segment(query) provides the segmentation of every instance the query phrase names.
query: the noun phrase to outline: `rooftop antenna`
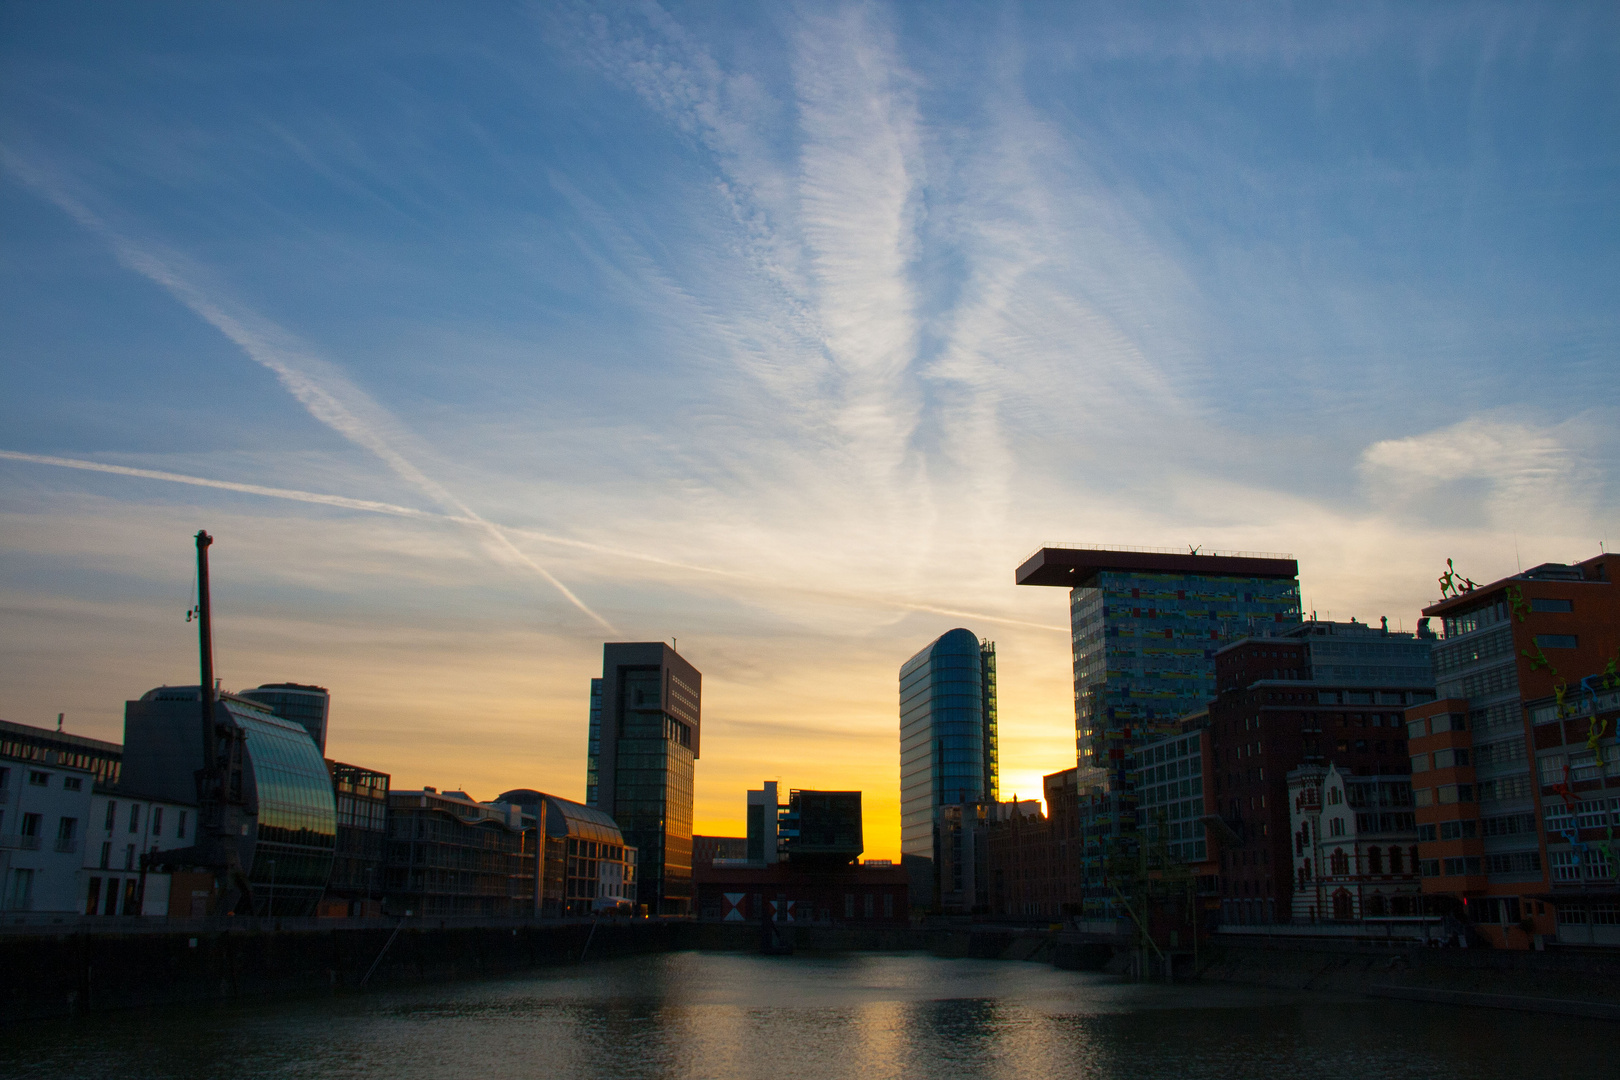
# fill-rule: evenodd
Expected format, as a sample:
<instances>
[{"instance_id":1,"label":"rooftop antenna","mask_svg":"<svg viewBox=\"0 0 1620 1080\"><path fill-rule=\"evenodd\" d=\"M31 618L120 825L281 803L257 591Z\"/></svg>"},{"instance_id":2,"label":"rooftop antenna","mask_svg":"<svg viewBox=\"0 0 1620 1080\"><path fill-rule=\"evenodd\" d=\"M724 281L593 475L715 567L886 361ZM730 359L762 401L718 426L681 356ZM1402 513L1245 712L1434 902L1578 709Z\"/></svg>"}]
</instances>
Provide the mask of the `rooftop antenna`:
<instances>
[{"instance_id":1,"label":"rooftop antenna","mask_svg":"<svg viewBox=\"0 0 1620 1080\"><path fill-rule=\"evenodd\" d=\"M62 733L65 714L60 712L58 713L56 731Z\"/></svg>"},{"instance_id":2,"label":"rooftop antenna","mask_svg":"<svg viewBox=\"0 0 1620 1080\"><path fill-rule=\"evenodd\" d=\"M672 651L678 652L678 638L672 636Z\"/></svg>"}]
</instances>

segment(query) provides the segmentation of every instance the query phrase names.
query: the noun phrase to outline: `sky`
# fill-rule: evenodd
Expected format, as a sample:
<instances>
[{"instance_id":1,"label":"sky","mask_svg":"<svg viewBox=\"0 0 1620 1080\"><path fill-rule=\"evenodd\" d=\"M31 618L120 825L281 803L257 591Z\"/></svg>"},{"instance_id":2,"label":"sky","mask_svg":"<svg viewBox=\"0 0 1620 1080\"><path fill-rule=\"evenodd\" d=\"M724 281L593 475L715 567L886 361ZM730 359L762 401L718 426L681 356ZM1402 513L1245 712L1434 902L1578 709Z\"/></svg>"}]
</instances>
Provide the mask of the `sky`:
<instances>
[{"instance_id":1,"label":"sky","mask_svg":"<svg viewBox=\"0 0 1620 1080\"><path fill-rule=\"evenodd\" d=\"M330 756L485 800L516 786L583 798L587 695L605 641L671 639L704 676L697 831L740 835L747 787L862 789L868 857L898 857L898 666L957 625L998 642L1003 797L1038 794L1041 775L1075 764L1066 595L1013 585L1014 568L1043 543L1290 552L1308 611L1411 629L1448 558L1477 582L1620 544L1620 10L1608 3L1226 4L30 4L0 9L0 718L120 740L123 703L155 685L196 683L193 533L211 532L217 670L229 690L289 679L332 689Z\"/></svg>"}]
</instances>

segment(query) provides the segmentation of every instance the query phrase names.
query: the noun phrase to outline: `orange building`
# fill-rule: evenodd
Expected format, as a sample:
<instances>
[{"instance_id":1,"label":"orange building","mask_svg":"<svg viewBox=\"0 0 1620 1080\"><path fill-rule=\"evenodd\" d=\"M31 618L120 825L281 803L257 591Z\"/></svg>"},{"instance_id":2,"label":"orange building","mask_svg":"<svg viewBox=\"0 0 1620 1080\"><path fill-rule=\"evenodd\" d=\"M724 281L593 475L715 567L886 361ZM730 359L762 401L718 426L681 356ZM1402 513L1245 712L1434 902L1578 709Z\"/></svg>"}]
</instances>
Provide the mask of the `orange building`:
<instances>
[{"instance_id":1,"label":"orange building","mask_svg":"<svg viewBox=\"0 0 1620 1080\"><path fill-rule=\"evenodd\" d=\"M1406 710L1424 895L1430 910L1461 916L1493 946L1533 948L1551 941L1620 946L1620 869L1611 847L1620 824L1620 752L1614 733L1620 714L1620 556L1606 554L1575 565L1547 564L1482 587L1469 583L1423 612L1444 622L1444 639L1432 650L1438 700Z\"/></svg>"}]
</instances>

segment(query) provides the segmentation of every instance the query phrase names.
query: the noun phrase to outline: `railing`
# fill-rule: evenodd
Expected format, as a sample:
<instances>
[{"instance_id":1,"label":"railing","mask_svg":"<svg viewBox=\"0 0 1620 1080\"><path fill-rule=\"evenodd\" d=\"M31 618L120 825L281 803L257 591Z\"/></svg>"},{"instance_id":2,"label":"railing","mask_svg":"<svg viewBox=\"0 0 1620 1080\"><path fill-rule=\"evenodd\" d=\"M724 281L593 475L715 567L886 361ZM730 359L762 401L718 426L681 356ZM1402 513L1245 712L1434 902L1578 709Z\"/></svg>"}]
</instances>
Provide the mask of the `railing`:
<instances>
[{"instance_id":1,"label":"railing","mask_svg":"<svg viewBox=\"0 0 1620 1080\"><path fill-rule=\"evenodd\" d=\"M1176 555L1187 555L1191 554L1238 558L1292 559L1293 555L1289 553L1195 548L1190 544L1187 549L1144 546L1059 542L1047 542L1036 548L1024 561L1046 549L1062 549L1088 551L1112 551Z\"/></svg>"}]
</instances>

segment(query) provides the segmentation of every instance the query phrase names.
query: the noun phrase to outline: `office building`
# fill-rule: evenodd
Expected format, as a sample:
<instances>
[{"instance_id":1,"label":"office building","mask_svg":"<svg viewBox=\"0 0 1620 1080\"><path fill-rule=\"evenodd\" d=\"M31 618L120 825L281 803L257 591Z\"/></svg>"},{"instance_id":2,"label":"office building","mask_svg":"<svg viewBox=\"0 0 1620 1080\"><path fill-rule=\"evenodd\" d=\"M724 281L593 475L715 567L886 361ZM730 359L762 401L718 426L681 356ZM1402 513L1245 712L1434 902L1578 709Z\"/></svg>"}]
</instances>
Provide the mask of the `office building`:
<instances>
[{"instance_id":1,"label":"office building","mask_svg":"<svg viewBox=\"0 0 1620 1080\"><path fill-rule=\"evenodd\" d=\"M1244 924L1288 922L1294 910L1295 858L1288 774L1302 765L1332 765L1352 779L1353 795L1372 777L1402 777L1410 770L1402 713L1410 706L1432 700L1435 690L1428 660L1434 638L1361 623L1312 621L1285 630L1280 636L1248 638L1219 650L1214 657L1219 692L1204 712L1203 785L1210 815L1203 820L1207 854L1218 862L1221 922ZM1396 815L1411 811L1405 786L1391 781L1368 788L1369 803L1361 811ZM1139 781L1146 787L1158 782L1144 774Z\"/></svg>"},{"instance_id":2,"label":"office building","mask_svg":"<svg viewBox=\"0 0 1620 1080\"><path fill-rule=\"evenodd\" d=\"M376 917L382 913L381 898L385 881L388 795L391 778L388 774L354 765L327 760L326 764L332 779L336 809L336 827L333 866L320 907L321 915Z\"/></svg>"},{"instance_id":3,"label":"office building","mask_svg":"<svg viewBox=\"0 0 1620 1080\"><path fill-rule=\"evenodd\" d=\"M792 789L786 809L781 812L779 832L783 839L783 852L789 860L803 866L815 864L846 865L856 862L864 850L863 820L860 791L825 791Z\"/></svg>"},{"instance_id":4,"label":"office building","mask_svg":"<svg viewBox=\"0 0 1620 1080\"><path fill-rule=\"evenodd\" d=\"M1445 638L1433 648L1438 700L1406 711L1424 893L1431 909L1464 919L1497 948L1533 948L1538 937L1582 945L1620 945L1620 860L1613 855L1613 830L1620 826L1620 748L1614 739L1620 718L1620 603L1616 593L1620 556L1606 554L1575 564L1545 564L1480 587L1467 583L1423 612L1441 620Z\"/></svg>"},{"instance_id":5,"label":"office building","mask_svg":"<svg viewBox=\"0 0 1620 1080\"><path fill-rule=\"evenodd\" d=\"M1421 891L1418 862L1417 833L1411 806L1410 776L1355 776L1332 764L1299 766L1287 775L1291 828L1293 891L1292 921L1297 923L1348 922L1421 915Z\"/></svg>"},{"instance_id":6,"label":"office building","mask_svg":"<svg viewBox=\"0 0 1620 1080\"><path fill-rule=\"evenodd\" d=\"M760 921L763 914L783 923L872 926L905 924L910 916L905 872L887 860L860 863L864 840L861 792L791 789L787 804L777 805L777 783L765 782L760 790L747 792L749 818L748 859L717 858L698 862L694 868L698 917L711 921Z\"/></svg>"},{"instance_id":7,"label":"office building","mask_svg":"<svg viewBox=\"0 0 1620 1080\"><path fill-rule=\"evenodd\" d=\"M321 754L325 753L330 701L327 688L287 682L264 684L254 689L240 691L237 696L258 702L269 707L277 716L298 724L308 730Z\"/></svg>"},{"instance_id":8,"label":"office building","mask_svg":"<svg viewBox=\"0 0 1620 1080\"><path fill-rule=\"evenodd\" d=\"M505 917L534 914L539 884L533 818L526 819L522 807L512 803L481 804L462 792L425 787L419 790L391 790L388 795L388 835L384 913L391 916L446 917Z\"/></svg>"},{"instance_id":9,"label":"office building","mask_svg":"<svg viewBox=\"0 0 1620 1080\"><path fill-rule=\"evenodd\" d=\"M785 808L779 803L778 784L774 781L762 782L762 789L747 791L746 814L746 848L744 857L751 861L763 864L775 863L781 855L781 813Z\"/></svg>"},{"instance_id":10,"label":"office building","mask_svg":"<svg viewBox=\"0 0 1620 1080\"><path fill-rule=\"evenodd\" d=\"M230 693L217 694L215 723L242 747L241 768L229 780L233 790L241 792L251 822L236 841L236 853L250 889L254 914L314 915L331 871L336 837L336 804L331 776L309 730L277 715L262 703ZM123 758L120 786L154 800L195 807L198 803L197 774L204 767L198 687L160 687L126 704ZM215 882L217 888L228 891L230 883Z\"/></svg>"},{"instance_id":11,"label":"office building","mask_svg":"<svg viewBox=\"0 0 1620 1080\"><path fill-rule=\"evenodd\" d=\"M1286 556L1244 553L1234 555L1051 547L1039 549L1016 570L1016 584L1070 589L1077 764L1080 801L1082 904L1087 918L1124 917L1103 879L1102 861L1135 829L1132 781L1127 774L1132 752L1145 740L1176 733L1178 719L1201 708L1215 693L1214 652L1235 640L1266 630L1280 631L1301 621L1296 561Z\"/></svg>"},{"instance_id":12,"label":"office building","mask_svg":"<svg viewBox=\"0 0 1620 1080\"><path fill-rule=\"evenodd\" d=\"M666 643L609 643L604 646L603 675L591 687L592 719L587 768L588 804L611 816L623 832L626 844L639 850L638 901L655 915L687 915L692 913L692 843L694 765L700 751L701 674Z\"/></svg>"},{"instance_id":13,"label":"office building","mask_svg":"<svg viewBox=\"0 0 1620 1080\"><path fill-rule=\"evenodd\" d=\"M712 865L717 860L728 862L748 862L748 837L705 836L695 834L693 838L693 867Z\"/></svg>"},{"instance_id":14,"label":"office building","mask_svg":"<svg viewBox=\"0 0 1620 1080\"><path fill-rule=\"evenodd\" d=\"M910 876L912 903L925 907L940 905L942 894L951 891L951 881L940 882L941 843L950 844L950 832L940 833L946 807L992 803L998 798L998 772L994 644L960 628L948 631L904 663L899 671L901 771L902 864Z\"/></svg>"},{"instance_id":15,"label":"office building","mask_svg":"<svg viewBox=\"0 0 1620 1080\"><path fill-rule=\"evenodd\" d=\"M525 828L539 828L545 837L545 856L536 914L548 917L580 917L611 913L629 913L636 907L636 870L638 854L635 848L627 845L617 824L601 811L573 801L529 789L518 789L501 794L487 806L515 805L523 810ZM525 849L532 858L533 844Z\"/></svg>"}]
</instances>

